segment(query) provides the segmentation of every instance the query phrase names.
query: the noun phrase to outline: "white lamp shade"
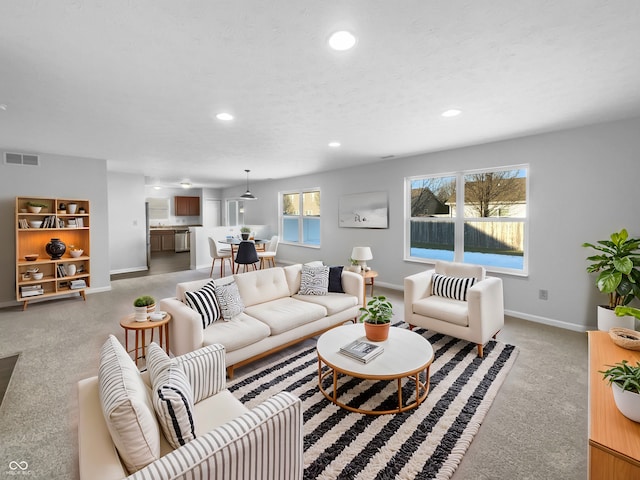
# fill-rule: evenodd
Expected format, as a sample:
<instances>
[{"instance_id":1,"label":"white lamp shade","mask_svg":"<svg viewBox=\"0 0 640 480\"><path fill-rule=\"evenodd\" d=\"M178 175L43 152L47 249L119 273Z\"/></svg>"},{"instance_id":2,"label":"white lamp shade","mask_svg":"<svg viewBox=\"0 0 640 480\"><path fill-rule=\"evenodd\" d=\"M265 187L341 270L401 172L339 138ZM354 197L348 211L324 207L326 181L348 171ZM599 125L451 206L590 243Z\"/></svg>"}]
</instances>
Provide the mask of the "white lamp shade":
<instances>
[{"instance_id":1,"label":"white lamp shade","mask_svg":"<svg viewBox=\"0 0 640 480\"><path fill-rule=\"evenodd\" d=\"M353 247L351 258L358 261L365 261L373 259L371 248L369 247L363 247L359 246L357 247Z\"/></svg>"}]
</instances>

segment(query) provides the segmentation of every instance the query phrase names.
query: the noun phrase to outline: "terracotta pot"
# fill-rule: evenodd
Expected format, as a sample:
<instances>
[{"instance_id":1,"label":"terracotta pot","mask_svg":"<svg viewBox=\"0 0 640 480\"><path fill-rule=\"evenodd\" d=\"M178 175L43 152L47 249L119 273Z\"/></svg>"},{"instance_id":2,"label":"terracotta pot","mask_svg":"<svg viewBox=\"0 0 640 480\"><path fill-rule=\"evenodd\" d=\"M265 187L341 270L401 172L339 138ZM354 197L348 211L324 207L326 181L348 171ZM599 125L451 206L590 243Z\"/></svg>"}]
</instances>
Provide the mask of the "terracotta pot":
<instances>
[{"instance_id":1,"label":"terracotta pot","mask_svg":"<svg viewBox=\"0 0 640 480\"><path fill-rule=\"evenodd\" d=\"M376 324L364 322L365 334L367 339L374 342L381 342L387 340L389 333L390 323L380 324Z\"/></svg>"}]
</instances>

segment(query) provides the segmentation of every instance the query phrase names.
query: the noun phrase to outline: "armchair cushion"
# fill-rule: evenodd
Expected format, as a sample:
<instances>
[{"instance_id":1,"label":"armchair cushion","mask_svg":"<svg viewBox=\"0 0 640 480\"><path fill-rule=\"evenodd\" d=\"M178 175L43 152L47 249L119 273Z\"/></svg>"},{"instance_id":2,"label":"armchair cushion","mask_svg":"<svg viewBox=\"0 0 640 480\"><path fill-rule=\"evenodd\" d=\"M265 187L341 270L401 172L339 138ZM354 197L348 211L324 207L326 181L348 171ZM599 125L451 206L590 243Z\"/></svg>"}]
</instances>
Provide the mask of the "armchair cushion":
<instances>
[{"instance_id":1,"label":"armchair cushion","mask_svg":"<svg viewBox=\"0 0 640 480\"><path fill-rule=\"evenodd\" d=\"M299 294L304 295L325 295L328 293L329 279L329 267L323 266L312 267L304 264L301 271L301 282Z\"/></svg>"},{"instance_id":2,"label":"armchair cushion","mask_svg":"<svg viewBox=\"0 0 640 480\"><path fill-rule=\"evenodd\" d=\"M219 344L213 344L177 357L176 361L181 365L184 370L192 390L195 404L218 393L226 388L225 347Z\"/></svg>"},{"instance_id":3,"label":"armchair cushion","mask_svg":"<svg viewBox=\"0 0 640 480\"><path fill-rule=\"evenodd\" d=\"M175 360L171 361L165 352L156 343L152 343L148 346L147 355L147 363L150 374L150 379L152 384L154 408L159 422L166 439L173 448L178 448L196 438L193 412L194 408L193 392L183 368Z\"/></svg>"},{"instance_id":4,"label":"armchair cushion","mask_svg":"<svg viewBox=\"0 0 640 480\"><path fill-rule=\"evenodd\" d=\"M216 321L221 317L221 310L216 298L215 289L216 288L212 280L200 289L196 291L186 291L184 292L186 304L199 313L202 319L202 323L203 329L207 327Z\"/></svg>"},{"instance_id":5,"label":"armchair cushion","mask_svg":"<svg viewBox=\"0 0 640 480\"><path fill-rule=\"evenodd\" d=\"M449 323L465 327L469 325L469 314L467 302L434 295L428 297L418 300L413 303L413 313L427 317L438 319Z\"/></svg>"},{"instance_id":6,"label":"armchair cushion","mask_svg":"<svg viewBox=\"0 0 640 480\"><path fill-rule=\"evenodd\" d=\"M150 396L150 392L143 380L136 366L123 347L114 336L110 335L101 350L99 372L99 396L105 421L113 442L127 470L132 473L157 460L160 456L160 434Z\"/></svg>"},{"instance_id":7,"label":"armchair cushion","mask_svg":"<svg viewBox=\"0 0 640 480\"><path fill-rule=\"evenodd\" d=\"M432 295L434 295L463 301L467 301L467 290L476 283L476 278L470 277L472 278L452 277L435 273L432 275Z\"/></svg>"}]
</instances>

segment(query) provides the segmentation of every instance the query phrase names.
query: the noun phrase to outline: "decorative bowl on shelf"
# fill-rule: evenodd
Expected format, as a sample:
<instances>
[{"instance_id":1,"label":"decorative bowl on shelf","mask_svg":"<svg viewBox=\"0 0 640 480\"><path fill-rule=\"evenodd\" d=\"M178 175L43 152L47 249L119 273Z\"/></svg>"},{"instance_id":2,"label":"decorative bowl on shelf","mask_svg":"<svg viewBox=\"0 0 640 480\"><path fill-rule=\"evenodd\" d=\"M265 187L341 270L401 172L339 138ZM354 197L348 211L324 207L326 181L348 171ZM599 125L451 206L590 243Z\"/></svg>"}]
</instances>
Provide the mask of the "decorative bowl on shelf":
<instances>
[{"instance_id":1,"label":"decorative bowl on shelf","mask_svg":"<svg viewBox=\"0 0 640 480\"><path fill-rule=\"evenodd\" d=\"M74 258L80 257L83 253L83 250L81 249L77 249L73 250L70 250L70 255Z\"/></svg>"},{"instance_id":2,"label":"decorative bowl on shelf","mask_svg":"<svg viewBox=\"0 0 640 480\"><path fill-rule=\"evenodd\" d=\"M30 213L40 213L40 212L42 208L43 207L39 206L28 205L28 207L27 207Z\"/></svg>"},{"instance_id":3,"label":"decorative bowl on shelf","mask_svg":"<svg viewBox=\"0 0 640 480\"><path fill-rule=\"evenodd\" d=\"M44 275L43 272L35 272L31 274L31 275L34 280L38 280L42 279Z\"/></svg>"},{"instance_id":4,"label":"decorative bowl on shelf","mask_svg":"<svg viewBox=\"0 0 640 480\"><path fill-rule=\"evenodd\" d=\"M41 221L34 220L30 220L29 223L30 227L35 228L40 228L43 222Z\"/></svg>"},{"instance_id":5,"label":"decorative bowl on shelf","mask_svg":"<svg viewBox=\"0 0 640 480\"><path fill-rule=\"evenodd\" d=\"M34 261L38 259L39 255L39 254L35 253L37 254L28 254L23 257L28 261Z\"/></svg>"}]
</instances>

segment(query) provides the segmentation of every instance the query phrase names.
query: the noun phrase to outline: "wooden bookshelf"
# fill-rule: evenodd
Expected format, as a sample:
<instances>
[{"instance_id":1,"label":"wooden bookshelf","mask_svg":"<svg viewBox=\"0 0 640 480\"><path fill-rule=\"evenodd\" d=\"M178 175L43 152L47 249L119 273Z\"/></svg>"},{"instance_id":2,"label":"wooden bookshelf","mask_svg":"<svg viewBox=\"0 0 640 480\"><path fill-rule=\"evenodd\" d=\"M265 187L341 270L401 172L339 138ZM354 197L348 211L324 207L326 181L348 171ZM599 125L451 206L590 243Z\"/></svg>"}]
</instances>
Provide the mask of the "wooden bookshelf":
<instances>
[{"instance_id":1,"label":"wooden bookshelf","mask_svg":"<svg viewBox=\"0 0 640 480\"><path fill-rule=\"evenodd\" d=\"M16 197L15 219L16 239L16 299L23 304L23 310L27 308L27 302L76 293L85 300L85 291L90 285L90 202L86 200L42 197ZM54 238L58 238L65 244L66 250L60 259L53 259L46 253L46 245ZM29 271L35 268L44 275L41 279L34 279ZM72 247L84 250L80 257L72 257L70 253ZM32 203L44 205L39 212L32 212L28 206ZM36 253L39 257L34 261L28 261L25 256ZM26 293L30 289L35 290L37 294L30 296ZM84 280L84 286L73 285ZM75 267L76 272L72 275L70 271ZM43 222L39 226L32 222Z\"/></svg>"}]
</instances>

